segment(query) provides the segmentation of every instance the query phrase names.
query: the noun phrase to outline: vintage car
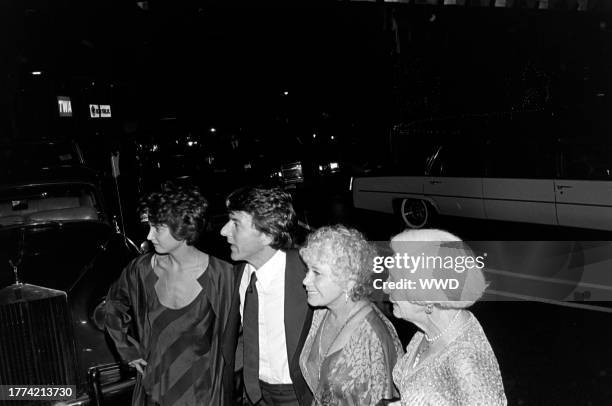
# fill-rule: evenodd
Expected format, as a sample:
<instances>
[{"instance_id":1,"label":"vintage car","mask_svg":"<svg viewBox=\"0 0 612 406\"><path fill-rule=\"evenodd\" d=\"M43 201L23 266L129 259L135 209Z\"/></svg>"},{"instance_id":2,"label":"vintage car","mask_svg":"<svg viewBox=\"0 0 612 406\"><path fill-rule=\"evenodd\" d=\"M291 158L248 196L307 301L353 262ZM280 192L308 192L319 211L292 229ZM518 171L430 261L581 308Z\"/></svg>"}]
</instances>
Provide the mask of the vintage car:
<instances>
[{"instance_id":1,"label":"vintage car","mask_svg":"<svg viewBox=\"0 0 612 406\"><path fill-rule=\"evenodd\" d=\"M519 114L462 118L455 120L419 122L397 127L392 135L396 166L394 172L384 176L356 177L352 183L353 201L356 208L387 213L397 213L407 227L416 228L426 227L436 215L539 224L595 230L612 231L612 146L606 131L596 129L594 124L575 123L568 120L559 120L557 115L533 115Z\"/></svg>"},{"instance_id":2,"label":"vintage car","mask_svg":"<svg viewBox=\"0 0 612 406\"><path fill-rule=\"evenodd\" d=\"M74 385L76 394L66 404L116 404L122 399L129 399L134 382L133 371L128 371L116 362L112 346L107 341L103 325L103 302L109 286L118 276L128 261L139 253L137 247L121 233L106 211L98 179L93 171L79 165L62 165L42 168L28 174L15 172L0 187L0 323L0 382L4 385Z\"/></svg>"}]
</instances>

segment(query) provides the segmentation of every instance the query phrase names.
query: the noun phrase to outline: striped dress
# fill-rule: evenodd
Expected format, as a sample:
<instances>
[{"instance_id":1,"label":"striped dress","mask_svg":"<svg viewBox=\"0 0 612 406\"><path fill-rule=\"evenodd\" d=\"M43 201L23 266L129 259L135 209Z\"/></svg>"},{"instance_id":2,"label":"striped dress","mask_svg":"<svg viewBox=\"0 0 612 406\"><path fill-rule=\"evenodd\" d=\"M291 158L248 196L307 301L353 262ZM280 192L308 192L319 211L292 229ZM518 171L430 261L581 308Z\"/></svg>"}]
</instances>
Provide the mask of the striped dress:
<instances>
[{"instance_id":1,"label":"striped dress","mask_svg":"<svg viewBox=\"0 0 612 406\"><path fill-rule=\"evenodd\" d=\"M125 362L140 358L147 361L144 376L139 374L132 404L137 405L222 405L222 374L223 364L220 341L230 307L233 282L233 270L230 264L211 256L206 270L197 280L203 289L192 302L180 309L167 308L159 300L154 287L158 279L152 267L152 254L145 254L132 262L124 271L121 277L111 288L107 297L106 320L107 330L114 341L118 351Z\"/></svg>"}]
</instances>

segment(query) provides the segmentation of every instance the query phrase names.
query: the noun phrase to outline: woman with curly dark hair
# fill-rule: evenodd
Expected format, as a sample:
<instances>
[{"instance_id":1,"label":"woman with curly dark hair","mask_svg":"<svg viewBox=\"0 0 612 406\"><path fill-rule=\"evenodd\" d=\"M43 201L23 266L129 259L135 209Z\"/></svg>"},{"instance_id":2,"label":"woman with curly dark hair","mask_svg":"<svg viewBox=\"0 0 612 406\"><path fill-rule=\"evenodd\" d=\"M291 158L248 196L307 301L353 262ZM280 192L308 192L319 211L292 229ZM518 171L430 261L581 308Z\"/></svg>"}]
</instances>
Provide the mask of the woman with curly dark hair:
<instances>
[{"instance_id":1,"label":"woman with curly dark hair","mask_svg":"<svg viewBox=\"0 0 612 406\"><path fill-rule=\"evenodd\" d=\"M148 222L150 229L147 238L155 248L154 252L144 254L132 261L110 289L106 303L106 327L122 359L138 371L136 385L132 401L132 405L181 405L188 404L223 405L224 392L234 390L224 387L222 382L223 358L221 354L221 339L230 307L233 284L232 266L228 263L198 250L194 245L205 226L205 215L208 204L197 188L187 189L166 183L160 192L153 193L141 200L139 211L142 219Z\"/></svg>"}]
</instances>

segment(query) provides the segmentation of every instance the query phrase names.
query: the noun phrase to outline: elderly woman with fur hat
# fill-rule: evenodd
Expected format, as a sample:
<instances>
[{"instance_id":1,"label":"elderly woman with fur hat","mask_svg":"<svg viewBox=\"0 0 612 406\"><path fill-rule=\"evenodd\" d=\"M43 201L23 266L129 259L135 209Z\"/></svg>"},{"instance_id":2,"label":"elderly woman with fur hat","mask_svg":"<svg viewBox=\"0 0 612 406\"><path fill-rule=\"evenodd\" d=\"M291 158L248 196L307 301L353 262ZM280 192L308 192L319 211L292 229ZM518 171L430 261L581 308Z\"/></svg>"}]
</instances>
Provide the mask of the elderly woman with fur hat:
<instances>
[{"instance_id":1,"label":"elderly woman with fur hat","mask_svg":"<svg viewBox=\"0 0 612 406\"><path fill-rule=\"evenodd\" d=\"M483 275L484 257L474 257L473 252L456 236L441 230L408 230L394 237L390 243L398 261L389 270L389 278L385 287L393 306L394 315L415 324L421 331L415 334L408 345L404 357L398 361L393 372L394 381L401 394L401 400L394 405L503 405L507 404L500 372L497 360L479 322L467 308L481 297L487 285Z\"/></svg>"}]
</instances>

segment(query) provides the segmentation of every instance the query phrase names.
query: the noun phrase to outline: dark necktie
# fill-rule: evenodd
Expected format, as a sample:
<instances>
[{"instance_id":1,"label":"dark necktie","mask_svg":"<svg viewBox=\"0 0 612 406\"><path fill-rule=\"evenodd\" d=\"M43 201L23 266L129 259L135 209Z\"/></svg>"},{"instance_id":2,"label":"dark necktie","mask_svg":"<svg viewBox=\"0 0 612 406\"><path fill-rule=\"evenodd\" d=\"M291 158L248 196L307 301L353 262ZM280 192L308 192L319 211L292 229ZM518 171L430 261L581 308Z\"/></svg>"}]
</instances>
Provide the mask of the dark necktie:
<instances>
[{"instance_id":1,"label":"dark necktie","mask_svg":"<svg viewBox=\"0 0 612 406\"><path fill-rule=\"evenodd\" d=\"M256 286L256 282L257 278L255 272L253 272L246 292L243 313L244 365L243 376L246 393L253 404L257 403L261 398L261 389L259 383L259 360L258 317L258 294Z\"/></svg>"}]
</instances>

